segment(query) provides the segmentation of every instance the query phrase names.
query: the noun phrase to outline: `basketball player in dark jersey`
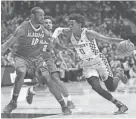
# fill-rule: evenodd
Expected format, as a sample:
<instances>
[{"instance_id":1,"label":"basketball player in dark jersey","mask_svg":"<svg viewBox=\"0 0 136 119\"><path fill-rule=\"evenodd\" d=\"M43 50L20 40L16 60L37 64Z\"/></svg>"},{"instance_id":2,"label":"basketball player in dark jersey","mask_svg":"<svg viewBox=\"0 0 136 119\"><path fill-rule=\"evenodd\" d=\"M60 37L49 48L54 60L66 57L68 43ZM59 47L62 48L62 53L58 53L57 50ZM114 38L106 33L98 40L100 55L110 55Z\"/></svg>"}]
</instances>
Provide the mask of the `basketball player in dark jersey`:
<instances>
[{"instance_id":1,"label":"basketball player in dark jersey","mask_svg":"<svg viewBox=\"0 0 136 119\"><path fill-rule=\"evenodd\" d=\"M71 109L75 108L75 106L73 102L71 100L71 96L70 96L66 87L62 81L61 81L59 73L59 69L57 68L55 63L55 59L58 60L54 57L53 56L51 52L54 50L50 48L49 47L49 42L54 42L49 40L52 40L50 39L47 41L41 41L42 52L43 58L46 62L52 77L52 80L56 83L59 90L67 100L67 105L69 109ZM28 88L28 90L26 100L29 104L31 104L33 100L33 96L35 95L37 91L45 90L46 88L46 84L45 86L43 81L42 83L42 78L38 80L39 82L35 86ZM44 24L45 30L46 28L49 32L52 37L52 26L53 28L52 17L50 16L45 16ZM58 49L55 49L56 53L57 52L56 50Z\"/></svg>"},{"instance_id":2,"label":"basketball player in dark jersey","mask_svg":"<svg viewBox=\"0 0 136 119\"><path fill-rule=\"evenodd\" d=\"M17 108L17 101L20 90L24 82L24 78L29 77L30 77L32 80L33 76L42 77L40 76L44 77L44 80L48 87L50 91L58 101L62 108L62 112L67 115L71 114L71 112L67 107L62 97L60 92L53 81L51 79L48 69L46 69L43 65L44 61L41 55L40 56L41 48L39 42L42 40L48 40L46 36L50 36L47 30L44 29L41 24L43 24L44 20L44 11L39 7L33 7L31 11L31 20L23 22L16 30L10 39L2 45L1 49L3 55L7 49L11 46L17 41L18 43L17 49L14 55L15 67L17 75L15 79L15 81L13 93L12 98L9 104L4 108L3 112L5 113L9 113L16 108Z\"/></svg>"}]
</instances>

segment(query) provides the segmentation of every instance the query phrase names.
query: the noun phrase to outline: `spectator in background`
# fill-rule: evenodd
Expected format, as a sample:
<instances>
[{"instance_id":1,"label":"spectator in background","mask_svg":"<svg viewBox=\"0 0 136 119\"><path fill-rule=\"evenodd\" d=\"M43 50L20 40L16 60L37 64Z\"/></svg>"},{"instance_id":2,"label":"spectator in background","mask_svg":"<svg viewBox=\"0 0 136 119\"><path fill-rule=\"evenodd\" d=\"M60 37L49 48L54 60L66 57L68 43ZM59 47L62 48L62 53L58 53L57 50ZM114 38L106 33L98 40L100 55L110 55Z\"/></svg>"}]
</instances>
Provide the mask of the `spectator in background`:
<instances>
[{"instance_id":1,"label":"spectator in background","mask_svg":"<svg viewBox=\"0 0 136 119\"><path fill-rule=\"evenodd\" d=\"M87 18L89 23L88 24L88 28L99 32L110 37L118 37L126 35L131 34L131 29L132 28L128 27L127 21L124 17L124 13L125 13L125 17L130 16L129 18L134 20L132 21L136 21L134 16L136 16L135 13L131 14L128 14L131 12L127 12L128 9L133 8L134 3L132 2L122 2L123 5L125 5L125 12L124 10L122 15L122 11L119 11L123 8L117 9L117 7L113 2L105 1L100 2L96 1L90 2L83 2L85 1L73 3L71 7L71 2L65 2L60 5L61 4L55 3L53 4L49 2L48 6L54 6L52 7L48 7L46 3L47 2L36 1L31 4L31 2L26 2L21 1L20 5L18 4L13 13L12 16L10 15L6 17L8 19L2 19L1 24L1 43L3 44L6 40L19 24L21 24L23 21L28 19L27 14L28 16L28 9L29 9L34 5L42 5L45 9L46 7L45 11L49 16L49 14L53 14L54 20L56 27L64 26L68 25L66 24L69 18L68 19L68 14L71 12L75 12L79 7L80 11L77 12L82 12ZM101 51L105 54L107 52L106 56L110 62L115 60L113 57L117 55L116 46L117 45L112 45L111 47L107 46L105 46L105 43L98 43L98 46L103 50ZM136 56L132 56L134 57L130 57L129 61L126 61L126 58L124 59L125 61L122 63L126 74L129 76L130 64L136 65ZM9 63L10 60L7 59L7 54L4 58L2 55L2 65L6 66L14 63ZM25 7L25 9L22 14L22 10L24 9ZM99 18L100 22L98 24L98 20ZM57 9L56 10L56 11L53 10ZM70 63L69 66L71 65Z\"/></svg>"},{"instance_id":2,"label":"spectator in background","mask_svg":"<svg viewBox=\"0 0 136 119\"><path fill-rule=\"evenodd\" d=\"M111 66L113 72L117 72L115 70L118 68L116 67L121 67L121 63L119 59L118 61L118 57L116 55L114 56L113 57L110 62L110 66Z\"/></svg>"},{"instance_id":3,"label":"spectator in background","mask_svg":"<svg viewBox=\"0 0 136 119\"><path fill-rule=\"evenodd\" d=\"M108 52L107 47L103 47L101 51L108 59Z\"/></svg>"},{"instance_id":4,"label":"spectator in background","mask_svg":"<svg viewBox=\"0 0 136 119\"><path fill-rule=\"evenodd\" d=\"M134 65L130 68L129 73L130 78L136 78L136 65Z\"/></svg>"},{"instance_id":5,"label":"spectator in background","mask_svg":"<svg viewBox=\"0 0 136 119\"><path fill-rule=\"evenodd\" d=\"M122 64L124 71L124 73L128 76L126 77L130 78L129 72L130 68L129 61L129 57L126 57L124 60L124 62Z\"/></svg>"},{"instance_id":6,"label":"spectator in background","mask_svg":"<svg viewBox=\"0 0 136 119\"><path fill-rule=\"evenodd\" d=\"M136 64L136 50L134 51L132 57L133 55L134 65L136 65Z\"/></svg>"},{"instance_id":7,"label":"spectator in background","mask_svg":"<svg viewBox=\"0 0 136 119\"><path fill-rule=\"evenodd\" d=\"M8 66L6 65L8 64L5 56L1 56L1 63L2 67Z\"/></svg>"},{"instance_id":8,"label":"spectator in background","mask_svg":"<svg viewBox=\"0 0 136 119\"><path fill-rule=\"evenodd\" d=\"M130 58L131 58L129 62L130 67L129 74L130 78L136 78L136 51L134 51Z\"/></svg>"}]
</instances>

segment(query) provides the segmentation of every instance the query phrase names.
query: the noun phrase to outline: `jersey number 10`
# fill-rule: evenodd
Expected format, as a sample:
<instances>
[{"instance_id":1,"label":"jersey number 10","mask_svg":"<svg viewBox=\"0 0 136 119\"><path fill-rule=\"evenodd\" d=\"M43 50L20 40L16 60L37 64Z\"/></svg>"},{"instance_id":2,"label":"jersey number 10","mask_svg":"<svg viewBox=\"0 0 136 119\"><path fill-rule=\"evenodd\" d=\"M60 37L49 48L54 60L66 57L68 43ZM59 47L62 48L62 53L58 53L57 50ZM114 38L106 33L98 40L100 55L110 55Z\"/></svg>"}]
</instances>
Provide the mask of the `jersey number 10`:
<instances>
[{"instance_id":1,"label":"jersey number 10","mask_svg":"<svg viewBox=\"0 0 136 119\"><path fill-rule=\"evenodd\" d=\"M32 45L36 45L39 41L39 39L37 38L33 38L31 44Z\"/></svg>"}]
</instances>

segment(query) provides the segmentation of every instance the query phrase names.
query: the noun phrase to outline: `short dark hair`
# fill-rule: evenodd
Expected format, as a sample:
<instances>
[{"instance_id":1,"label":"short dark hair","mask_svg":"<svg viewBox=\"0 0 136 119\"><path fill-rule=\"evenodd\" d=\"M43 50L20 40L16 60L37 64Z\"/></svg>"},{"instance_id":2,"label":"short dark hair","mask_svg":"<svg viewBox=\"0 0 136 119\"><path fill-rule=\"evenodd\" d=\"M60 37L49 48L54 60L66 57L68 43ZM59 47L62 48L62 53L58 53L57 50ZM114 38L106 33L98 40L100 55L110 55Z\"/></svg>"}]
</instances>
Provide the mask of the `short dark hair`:
<instances>
[{"instance_id":1,"label":"short dark hair","mask_svg":"<svg viewBox=\"0 0 136 119\"><path fill-rule=\"evenodd\" d=\"M44 20L47 19L51 19L49 20L53 21L53 17L51 16L46 15L44 18Z\"/></svg>"},{"instance_id":2,"label":"short dark hair","mask_svg":"<svg viewBox=\"0 0 136 119\"><path fill-rule=\"evenodd\" d=\"M30 13L33 14L34 14L38 11L36 10L42 10L42 8L38 7L34 7L32 8Z\"/></svg>"},{"instance_id":3,"label":"short dark hair","mask_svg":"<svg viewBox=\"0 0 136 119\"><path fill-rule=\"evenodd\" d=\"M70 13L69 20L75 20L77 22L82 24L82 28L85 24L85 17L82 15L78 13L72 13L71 15Z\"/></svg>"}]
</instances>

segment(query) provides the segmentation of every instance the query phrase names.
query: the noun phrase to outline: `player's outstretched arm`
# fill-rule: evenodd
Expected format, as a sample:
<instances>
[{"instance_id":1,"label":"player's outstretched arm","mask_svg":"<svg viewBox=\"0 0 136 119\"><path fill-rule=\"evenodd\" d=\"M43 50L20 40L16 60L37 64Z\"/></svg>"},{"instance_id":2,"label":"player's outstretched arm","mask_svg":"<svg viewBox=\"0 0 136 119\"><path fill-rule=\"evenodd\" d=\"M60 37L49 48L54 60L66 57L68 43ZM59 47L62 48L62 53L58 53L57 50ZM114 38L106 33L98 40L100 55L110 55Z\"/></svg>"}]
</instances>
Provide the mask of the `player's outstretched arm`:
<instances>
[{"instance_id":1,"label":"player's outstretched arm","mask_svg":"<svg viewBox=\"0 0 136 119\"><path fill-rule=\"evenodd\" d=\"M67 45L70 41L69 37L70 35L70 31L69 33L70 29L66 27L66 28L59 27L57 28L56 28L52 36L54 38L53 42L54 40L53 45L54 43L54 48L61 51L66 50L71 52L71 51L67 46ZM59 41L64 40L63 38L63 37L60 36L65 36L67 34L68 37L64 37L67 38L65 40L67 40L67 43L63 44Z\"/></svg>"},{"instance_id":2,"label":"player's outstretched arm","mask_svg":"<svg viewBox=\"0 0 136 119\"><path fill-rule=\"evenodd\" d=\"M1 45L1 54L3 55L6 51L8 49L18 40L18 38L24 34L24 29L23 31L22 27L18 27L20 28L17 28L15 32L13 34L5 43Z\"/></svg>"},{"instance_id":3,"label":"player's outstretched arm","mask_svg":"<svg viewBox=\"0 0 136 119\"><path fill-rule=\"evenodd\" d=\"M53 38L57 38L58 36L64 32L66 32L70 30L68 27L62 28L63 27L60 27L56 28L52 36Z\"/></svg>"},{"instance_id":4,"label":"player's outstretched arm","mask_svg":"<svg viewBox=\"0 0 136 119\"><path fill-rule=\"evenodd\" d=\"M60 43L58 38L57 38L53 40L53 45L52 45L54 49L60 50L61 51L68 50L68 48L64 45L63 45Z\"/></svg>"},{"instance_id":5,"label":"player's outstretched arm","mask_svg":"<svg viewBox=\"0 0 136 119\"><path fill-rule=\"evenodd\" d=\"M101 34L92 30L87 30L86 34L87 34L88 39L92 40L90 39L94 38L98 40L104 41L108 43L114 44L118 44L119 42L123 41L123 39L117 38L108 37Z\"/></svg>"}]
</instances>

